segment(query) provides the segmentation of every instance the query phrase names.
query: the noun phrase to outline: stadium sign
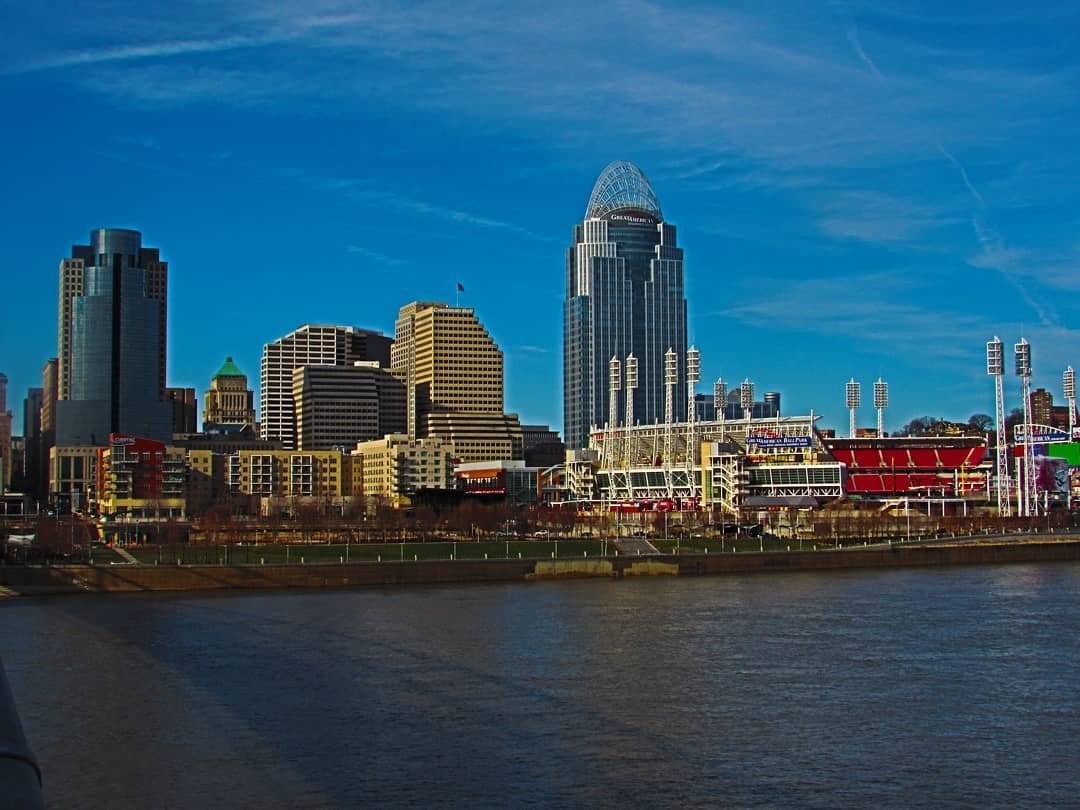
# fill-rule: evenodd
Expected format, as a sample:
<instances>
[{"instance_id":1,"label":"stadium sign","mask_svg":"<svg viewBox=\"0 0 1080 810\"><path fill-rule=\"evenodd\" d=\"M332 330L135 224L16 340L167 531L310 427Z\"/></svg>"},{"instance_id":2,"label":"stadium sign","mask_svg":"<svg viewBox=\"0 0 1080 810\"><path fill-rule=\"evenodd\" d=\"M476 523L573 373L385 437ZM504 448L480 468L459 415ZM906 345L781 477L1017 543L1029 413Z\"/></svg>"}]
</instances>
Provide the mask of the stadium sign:
<instances>
[{"instance_id":1,"label":"stadium sign","mask_svg":"<svg viewBox=\"0 0 1080 810\"><path fill-rule=\"evenodd\" d=\"M1047 425L1030 425L1033 445L1070 442L1070 437L1068 431L1049 426ZM1014 428L1014 439L1017 444L1025 444L1025 432L1023 424L1016 424Z\"/></svg>"},{"instance_id":2,"label":"stadium sign","mask_svg":"<svg viewBox=\"0 0 1080 810\"><path fill-rule=\"evenodd\" d=\"M754 434L747 436L747 443L751 444L763 449L784 449L807 448L811 447L812 443L810 436L769 436Z\"/></svg>"}]
</instances>

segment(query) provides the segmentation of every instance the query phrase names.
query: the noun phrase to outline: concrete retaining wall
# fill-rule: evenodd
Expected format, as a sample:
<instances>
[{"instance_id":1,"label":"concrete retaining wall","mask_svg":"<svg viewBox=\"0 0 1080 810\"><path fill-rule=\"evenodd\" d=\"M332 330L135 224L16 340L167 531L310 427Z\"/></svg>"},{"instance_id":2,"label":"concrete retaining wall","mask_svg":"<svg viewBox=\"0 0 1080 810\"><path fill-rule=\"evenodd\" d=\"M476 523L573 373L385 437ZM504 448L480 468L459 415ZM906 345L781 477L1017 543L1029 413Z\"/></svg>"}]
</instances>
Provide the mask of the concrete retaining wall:
<instances>
[{"instance_id":1,"label":"concrete retaining wall","mask_svg":"<svg viewBox=\"0 0 1080 810\"><path fill-rule=\"evenodd\" d=\"M1058 541L989 543L840 550L694 555L660 555L647 558L627 556L584 560L484 560L369 562L338 564L151 566L127 565L94 566L86 565L22 566L0 567L0 596L87 592L184 591L347 587L385 585L526 581L571 577L626 577L648 575L693 576L796 571L1055 561L1080 561L1080 539Z\"/></svg>"}]
</instances>

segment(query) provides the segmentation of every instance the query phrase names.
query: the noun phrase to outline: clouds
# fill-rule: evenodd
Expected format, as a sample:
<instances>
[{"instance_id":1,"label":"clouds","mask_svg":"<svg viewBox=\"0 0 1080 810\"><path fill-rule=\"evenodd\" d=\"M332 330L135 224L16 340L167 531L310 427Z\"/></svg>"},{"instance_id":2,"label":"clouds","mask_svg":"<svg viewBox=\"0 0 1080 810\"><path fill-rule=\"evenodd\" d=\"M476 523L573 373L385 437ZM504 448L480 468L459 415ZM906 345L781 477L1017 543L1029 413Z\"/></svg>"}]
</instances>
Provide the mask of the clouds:
<instances>
[{"instance_id":1,"label":"clouds","mask_svg":"<svg viewBox=\"0 0 1080 810\"><path fill-rule=\"evenodd\" d=\"M337 254L376 268L405 269L419 289L426 269L457 261L510 284L519 272L535 301L560 298L566 228L579 215L596 172L611 159L632 158L651 178L686 247L691 313L722 312L698 326L695 338L707 353L710 323L787 323L791 299L801 302L797 327L803 334L866 339L886 358L892 339L912 349L971 341L975 354L998 324L1023 321L1060 340L1077 314L1064 292L1078 289L1076 219L1080 196L1075 90L1080 74L1072 38L1078 19L1060 6L1019 10L1009 4L850 1L805 7L769 0L725 8L707 1L503 4L475 0L365 3L343 0L236 0L225 5L193 0L147 6L116 0L24 6L9 24L9 42L0 58L0 90L23 90L26 99L52 98L57 106L31 113L30 121L56 121L74 98L85 103L77 147L109 160L105 172L131 167L129 188L145 191L157 183L187 216L179 196L188 177L212 195L227 186L251 195L233 209L266 220L262 205L295 209ZM533 340L509 337L527 355Z\"/></svg>"}]
</instances>

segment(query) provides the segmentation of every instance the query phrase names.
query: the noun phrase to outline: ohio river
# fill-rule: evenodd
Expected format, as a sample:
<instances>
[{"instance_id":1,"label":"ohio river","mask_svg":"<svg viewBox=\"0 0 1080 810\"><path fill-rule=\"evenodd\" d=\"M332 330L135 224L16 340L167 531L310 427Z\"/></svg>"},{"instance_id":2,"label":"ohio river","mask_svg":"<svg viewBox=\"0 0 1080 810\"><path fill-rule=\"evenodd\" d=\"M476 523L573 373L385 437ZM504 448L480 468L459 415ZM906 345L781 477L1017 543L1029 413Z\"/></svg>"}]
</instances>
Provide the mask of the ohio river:
<instances>
[{"instance_id":1,"label":"ohio river","mask_svg":"<svg viewBox=\"0 0 1080 810\"><path fill-rule=\"evenodd\" d=\"M206 596L119 595L10 600L0 606L0 648L27 734L44 770L46 799L50 807L626 807L1079 806L1080 789L1080 563L506 585L401 588Z\"/></svg>"}]
</instances>

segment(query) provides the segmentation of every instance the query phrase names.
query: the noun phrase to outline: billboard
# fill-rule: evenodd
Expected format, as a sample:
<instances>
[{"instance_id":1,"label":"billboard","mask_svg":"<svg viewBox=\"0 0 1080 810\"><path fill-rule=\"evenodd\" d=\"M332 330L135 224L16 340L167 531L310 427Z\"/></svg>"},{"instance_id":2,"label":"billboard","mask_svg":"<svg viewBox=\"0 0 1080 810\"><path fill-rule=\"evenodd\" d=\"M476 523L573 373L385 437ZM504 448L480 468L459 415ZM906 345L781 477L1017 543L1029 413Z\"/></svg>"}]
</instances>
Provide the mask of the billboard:
<instances>
[{"instance_id":1,"label":"billboard","mask_svg":"<svg viewBox=\"0 0 1080 810\"><path fill-rule=\"evenodd\" d=\"M1067 494L1069 490L1069 466L1065 459L1046 456L1039 456L1034 459L1034 466L1037 491L1055 494Z\"/></svg>"}]
</instances>

